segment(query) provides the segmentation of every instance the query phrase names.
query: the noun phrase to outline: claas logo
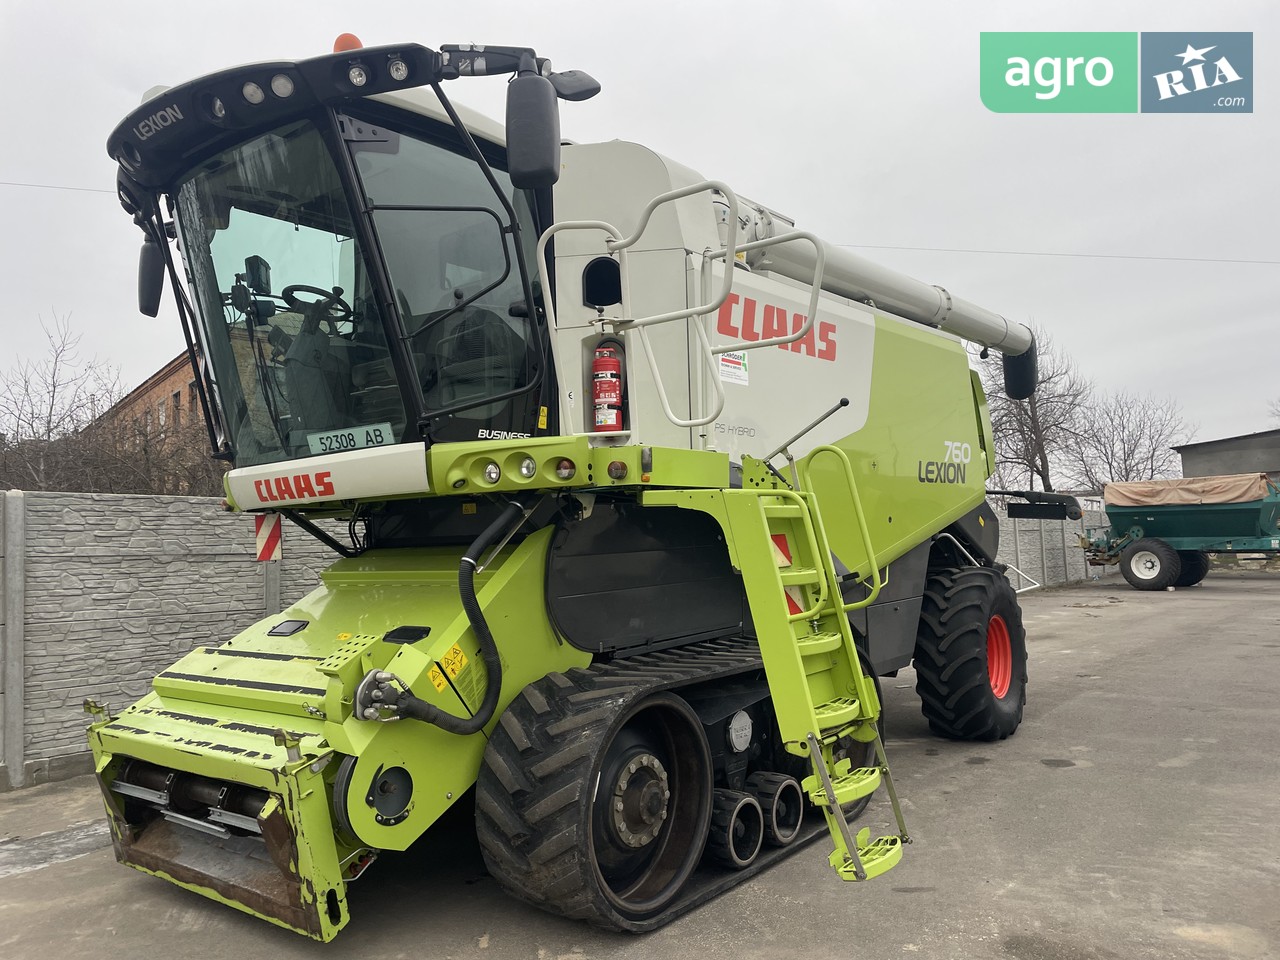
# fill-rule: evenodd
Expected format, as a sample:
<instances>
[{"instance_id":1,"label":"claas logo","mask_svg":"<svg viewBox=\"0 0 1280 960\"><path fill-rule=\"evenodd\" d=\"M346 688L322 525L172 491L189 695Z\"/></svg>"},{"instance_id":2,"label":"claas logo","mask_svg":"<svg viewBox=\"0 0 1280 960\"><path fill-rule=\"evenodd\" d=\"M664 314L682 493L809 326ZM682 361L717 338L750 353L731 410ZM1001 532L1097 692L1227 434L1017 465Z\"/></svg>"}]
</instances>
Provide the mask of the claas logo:
<instances>
[{"instance_id":1,"label":"claas logo","mask_svg":"<svg viewBox=\"0 0 1280 960\"><path fill-rule=\"evenodd\" d=\"M288 500L321 499L335 496L335 490L330 471L321 471L314 474L303 474L288 476L280 476L254 480L254 489L262 503Z\"/></svg>"},{"instance_id":2,"label":"claas logo","mask_svg":"<svg viewBox=\"0 0 1280 960\"><path fill-rule=\"evenodd\" d=\"M789 313L787 308L761 303L732 292L719 309L717 324L717 333L734 340L757 341L786 336L799 331L805 325L806 317L800 313ZM827 361L836 360L836 328L832 322L819 321L814 323L805 335L792 342L778 345L782 349Z\"/></svg>"}]
</instances>

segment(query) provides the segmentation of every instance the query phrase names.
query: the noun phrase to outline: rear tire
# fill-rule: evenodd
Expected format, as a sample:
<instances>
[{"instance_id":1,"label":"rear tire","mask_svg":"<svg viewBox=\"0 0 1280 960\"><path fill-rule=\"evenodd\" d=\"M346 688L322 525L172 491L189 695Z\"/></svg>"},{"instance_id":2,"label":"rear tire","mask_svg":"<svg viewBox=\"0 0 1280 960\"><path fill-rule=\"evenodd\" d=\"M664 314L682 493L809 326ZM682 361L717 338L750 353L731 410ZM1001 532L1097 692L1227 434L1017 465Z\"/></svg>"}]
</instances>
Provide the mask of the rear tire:
<instances>
[{"instance_id":1,"label":"rear tire","mask_svg":"<svg viewBox=\"0 0 1280 960\"><path fill-rule=\"evenodd\" d=\"M1176 587L1186 587L1193 586L1202 581L1209 571L1210 565L1208 554L1202 551L1179 551L1180 565L1180 572L1173 584Z\"/></svg>"},{"instance_id":2,"label":"rear tire","mask_svg":"<svg viewBox=\"0 0 1280 960\"><path fill-rule=\"evenodd\" d=\"M1142 538L1123 550L1120 561L1121 573L1132 588L1148 591L1163 590L1170 586L1175 586L1181 571L1181 560L1178 552L1163 540L1152 538Z\"/></svg>"},{"instance_id":3,"label":"rear tire","mask_svg":"<svg viewBox=\"0 0 1280 960\"><path fill-rule=\"evenodd\" d=\"M938 570L927 581L922 605L914 661L923 714L934 732L947 738L990 741L1004 739L1015 732L1021 721L1026 700L1025 688L1027 679L1025 633L1015 591L1004 576L987 567L969 567Z\"/></svg>"}]
</instances>

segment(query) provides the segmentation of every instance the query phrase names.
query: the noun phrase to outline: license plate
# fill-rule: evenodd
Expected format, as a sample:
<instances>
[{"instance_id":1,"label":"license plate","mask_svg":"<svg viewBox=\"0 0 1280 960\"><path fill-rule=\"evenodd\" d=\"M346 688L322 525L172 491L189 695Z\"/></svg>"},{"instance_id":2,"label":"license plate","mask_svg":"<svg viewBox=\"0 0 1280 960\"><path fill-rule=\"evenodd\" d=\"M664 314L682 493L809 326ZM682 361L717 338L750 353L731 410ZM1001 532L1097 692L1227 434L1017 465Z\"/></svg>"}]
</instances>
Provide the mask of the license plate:
<instances>
[{"instance_id":1,"label":"license plate","mask_svg":"<svg viewBox=\"0 0 1280 960\"><path fill-rule=\"evenodd\" d=\"M307 438L311 454L325 454L395 443L395 438L391 423L386 423L367 425L340 430L321 432L309 434Z\"/></svg>"}]
</instances>

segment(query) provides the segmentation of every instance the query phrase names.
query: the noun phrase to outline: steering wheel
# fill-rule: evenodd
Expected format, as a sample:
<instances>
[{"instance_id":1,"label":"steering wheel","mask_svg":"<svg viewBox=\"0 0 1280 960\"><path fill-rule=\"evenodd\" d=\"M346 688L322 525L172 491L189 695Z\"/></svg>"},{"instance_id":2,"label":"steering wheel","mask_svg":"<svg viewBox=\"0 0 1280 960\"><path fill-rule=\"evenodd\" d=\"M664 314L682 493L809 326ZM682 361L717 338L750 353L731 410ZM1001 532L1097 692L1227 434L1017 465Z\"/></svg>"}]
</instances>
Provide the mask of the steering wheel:
<instances>
[{"instance_id":1,"label":"steering wheel","mask_svg":"<svg viewBox=\"0 0 1280 960\"><path fill-rule=\"evenodd\" d=\"M294 310L325 321L329 326L331 333L335 331L335 324L351 319L353 312L352 308L342 297L343 290L340 286L329 289L308 285L297 284L284 287L281 291L280 295L287 305ZM322 299L316 300L304 300L298 297L298 293L314 294Z\"/></svg>"}]
</instances>

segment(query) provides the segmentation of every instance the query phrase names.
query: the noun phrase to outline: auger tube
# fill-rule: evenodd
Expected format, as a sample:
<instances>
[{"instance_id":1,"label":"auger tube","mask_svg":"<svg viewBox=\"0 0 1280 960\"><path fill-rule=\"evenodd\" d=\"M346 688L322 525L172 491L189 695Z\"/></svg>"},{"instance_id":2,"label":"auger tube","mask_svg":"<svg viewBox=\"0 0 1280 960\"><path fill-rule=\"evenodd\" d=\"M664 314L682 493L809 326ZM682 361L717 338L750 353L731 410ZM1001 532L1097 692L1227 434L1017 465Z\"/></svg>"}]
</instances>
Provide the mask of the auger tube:
<instances>
[{"instance_id":1,"label":"auger tube","mask_svg":"<svg viewBox=\"0 0 1280 960\"><path fill-rule=\"evenodd\" d=\"M935 327L1002 353L1007 357L1020 355L1030 350L1034 339L1030 329L949 293L946 289L916 280L876 264L843 248L822 243L826 259L821 289L861 302L870 301L884 310L928 326ZM770 248L764 268L806 284L813 281L816 255L813 243L792 240Z\"/></svg>"}]
</instances>

